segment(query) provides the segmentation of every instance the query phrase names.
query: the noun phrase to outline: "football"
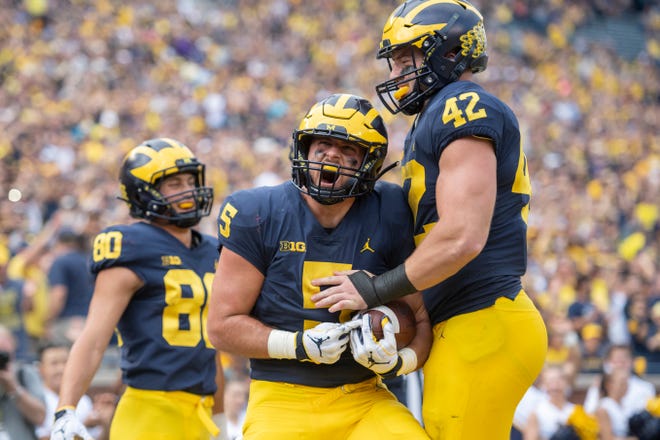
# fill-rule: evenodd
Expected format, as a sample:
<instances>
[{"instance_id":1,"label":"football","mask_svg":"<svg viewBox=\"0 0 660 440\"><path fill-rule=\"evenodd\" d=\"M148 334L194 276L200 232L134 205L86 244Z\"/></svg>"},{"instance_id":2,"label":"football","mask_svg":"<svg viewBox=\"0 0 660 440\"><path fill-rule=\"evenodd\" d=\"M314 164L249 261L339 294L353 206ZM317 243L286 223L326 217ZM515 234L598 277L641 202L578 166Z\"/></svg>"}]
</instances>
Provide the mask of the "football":
<instances>
[{"instance_id":1,"label":"football","mask_svg":"<svg viewBox=\"0 0 660 440\"><path fill-rule=\"evenodd\" d=\"M409 345L416 334L416 320L414 312L410 306L403 299L397 299L379 307L386 307L390 309L397 318L399 323L399 330L396 334L397 349L401 349ZM385 315L382 311L377 308L371 308L362 313L371 315L372 331L375 337L379 340L383 338L382 320Z\"/></svg>"}]
</instances>

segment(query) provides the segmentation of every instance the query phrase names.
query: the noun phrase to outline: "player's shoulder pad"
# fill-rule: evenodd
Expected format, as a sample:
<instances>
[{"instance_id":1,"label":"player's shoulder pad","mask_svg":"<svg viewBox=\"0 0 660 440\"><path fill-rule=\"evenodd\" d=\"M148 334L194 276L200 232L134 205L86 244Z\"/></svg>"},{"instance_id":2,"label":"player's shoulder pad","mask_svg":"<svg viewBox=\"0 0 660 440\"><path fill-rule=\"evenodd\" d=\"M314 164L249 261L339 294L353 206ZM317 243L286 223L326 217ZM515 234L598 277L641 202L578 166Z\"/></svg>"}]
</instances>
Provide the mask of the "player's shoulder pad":
<instances>
[{"instance_id":1,"label":"player's shoulder pad","mask_svg":"<svg viewBox=\"0 0 660 440\"><path fill-rule=\"evenodd\" d=\"M92 266L93 273L105 268L120 265L127 265L140 260L146 254L154 250L161 237L157 229L153 226L141 221L130 224L126 224L110 226L102 230L94 239L94 248ZM145 246L145 243L150 243L152 246Z\"/></svg>"},{"instance_id":2,"label":"player's shoulder pad","mask_svg":"<svg viewBox=\"0 0 660 440\"><path fill-rule=\"evenodd\" d=\"M399 221L406 216L411 216L410 209L406 197L402 188L400 185L393 183L379 180L374 187L374 193L380 202L380 210L385 218L397 219Z\"/></svg>"},{"instance_id":3,"label":"player's shoulder pad","mask_svg":"<svg viewBox=\"0 0 660 440\"><path fill-rule=\"evenodd\" d=\"M266 187L262 187L240 190L233 193L226 198L221 206L220 211L219 222L223 220L223 214L231 217L232 226L245 227L254 227L261 224L280 209L290 205L296 201L292 196L298 196L297 189L293 188L295 192L289 191L287 185L288 181L279 185Z\"/></svg>"},{"instance_id":4,"label":"player's shoulder pad","mask_svg":"<svg viewBox=\"0 0 660 440\"><path fill-rule=\"evenodd\" d=\"M480 85L470 81L458 81L449 84L441 89L432 99L432 105L442 109L446 106L448 102L454 102L460 108L464 110L467 106L473 107L471 111L477 111L479 107L494 108L499 112L503 111L504 103L498 98L486 90Z\"/></svg>"},{"instance_id":5,"label":"player's shoulder pad","mask_svg":"<svg viewBox=\"0 0 660 440\"><path fill-rule=\"evenodd\" d=\"M146 223L142 221L137 221L133 223L124 224L120 224L109 226L103 229L97 236L104 234L120 233L124 237L136 237L147 235L151 235L153 231L152 227Z\"/></svg>"},{"instance_id":6,"label":"player's shoulder pad","mask_svg":"<svg viewBox=\"0 0 660 440\"><path fill-rule=\"evenodd\" d=\"M376 182L374 188L374 192L386 200L390 200L403 199L405 198L403 189L400 185L386 181L380 180Z\"/></svg>"},{"instance_id":7,"label":"player's shoulder pad","mask_svg":"<svg viewBox=\"0 0 660 440\"><path fill-rule=\"evenodd\" d=\"M517 123L515 116L510 108L501 100L484 89L478 84L468 81L459 81L446 86L433 96L426 113L427 117L419 123L420 131L432 133L432 143L436 145L445 145L459 137L476 136L492 139L498 145L503 127L509 126L516 127Z\"/></svg>"}]
</instances>

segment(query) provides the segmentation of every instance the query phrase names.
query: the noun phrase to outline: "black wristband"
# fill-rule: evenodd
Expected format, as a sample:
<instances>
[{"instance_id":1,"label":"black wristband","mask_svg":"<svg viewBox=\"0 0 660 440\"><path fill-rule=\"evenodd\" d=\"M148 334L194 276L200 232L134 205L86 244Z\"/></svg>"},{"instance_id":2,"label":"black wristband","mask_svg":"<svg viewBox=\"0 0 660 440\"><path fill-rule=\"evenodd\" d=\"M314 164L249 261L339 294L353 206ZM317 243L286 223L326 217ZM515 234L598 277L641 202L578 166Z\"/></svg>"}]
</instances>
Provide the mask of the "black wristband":
<instances>
[{"instance_id":1,"label":"black wristband","mask_svg":"<svg viewBox=\"0 0 660 440\"><path fill-rule=\"evenodd\" d=\"M365 271L358 271L347 276L349 278L360 295L366 303L368 308L370 308L380 304L379 299L374 287L373 278L368 275Z\"/></svg>"},{"instance_id":2,"label":"black wristband","mask_svg":"<svg viewBox=\"0 0 660 440\"><path fill-rule=\"evenodd\" d=\"M308 360L309 360L309 357L304 347L303 340L304 333L303 331L299 331L296 335L296 348L295 352L296 356L296 359L301 361Z\"/></svg>"},{"instance_id":3,"label":"black wristband","mask_svg":"<svg viewBox=\"0 0 660 440\"><path fill-rule=\"evenodd\" d=\"M58 420L61 417L65 415L68 409L62 409L60 410L55 412L54 415L54 420Z\"/></svg>"},{"instance_id":4,"label":"black wristband","mask_svg":"<svg viewBox=\"0 0 660 440\"><path fill-rule=\"evenodd\" d=\"M370 277L365 271L358 271L348 276L358 292L367 304L368 309L369 308L384 304L397 298L402 297L417 291L408 278L405 272L404 263L389 271L374 277Z\"/></svg>"},{"instance_id":5,"label":"black wristband","mask_svg":"<svg viewBox=\"0 0 660 440\"><path fill-rule=\"evenodd\" d=\"M398 356L397 362L395 366L391 370L379 375L384 379L390 379L395 377L398 375L398 371L401 369L403 362L401 356Z\"/></svg>"}]
</instances>

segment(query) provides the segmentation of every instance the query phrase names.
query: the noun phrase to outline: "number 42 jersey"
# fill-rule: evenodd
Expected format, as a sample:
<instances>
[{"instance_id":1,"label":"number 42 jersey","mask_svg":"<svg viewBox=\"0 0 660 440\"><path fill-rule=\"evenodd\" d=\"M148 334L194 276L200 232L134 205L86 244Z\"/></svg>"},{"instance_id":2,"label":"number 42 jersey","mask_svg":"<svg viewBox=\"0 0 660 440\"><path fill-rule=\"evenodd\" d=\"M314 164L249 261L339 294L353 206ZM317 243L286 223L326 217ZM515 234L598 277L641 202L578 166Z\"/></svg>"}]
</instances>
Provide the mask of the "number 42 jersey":
<instances>
[{"instance_id":1,"label":"number 42 jersey","mask_svg":"<svg viewBox=\"0 0 660 440\"><path fill-rule=\"evenodd\" d=\"M451 277L423 292L425 303L433 325L459 314L466 313L490 306L501 296L513 299L521 289L521 276L525 273L527 261L526 235L531 193L531 184L525 155L523 151L517 118L508 106L475 83L468 81L459 81L449 84L432 96L406 138L402 163L403 185L415 219L415 240L418 245L436 225L440 216L436 207L436 183L441 172L439 162L445 148L453 141L460 138L473 136L491 139L497 161L497 194L488 238L484 248L479 255Z\"/></svg>"},{"instance_id":2,"label":"number 42 jersey","mask_svg":"<svg viewBox=\"0 0 660 440\"><path fill-rule=\"evenodd\" d=\"M207 308L217 259L217 239L193 231L195 247L189 248L163 229L144 222L138 222L133 224L113 226L102 231L95 239L91 270L95 274L104 269L121 266L130 269L145 283L132 297L117 325L120 338L122 354L121 365L124 383L132 387L140 389L173 391L178 390L203 395L211 395L216 391L215 378L215 351L208 339L206 325Z\"/></svg>"}]
</instances>

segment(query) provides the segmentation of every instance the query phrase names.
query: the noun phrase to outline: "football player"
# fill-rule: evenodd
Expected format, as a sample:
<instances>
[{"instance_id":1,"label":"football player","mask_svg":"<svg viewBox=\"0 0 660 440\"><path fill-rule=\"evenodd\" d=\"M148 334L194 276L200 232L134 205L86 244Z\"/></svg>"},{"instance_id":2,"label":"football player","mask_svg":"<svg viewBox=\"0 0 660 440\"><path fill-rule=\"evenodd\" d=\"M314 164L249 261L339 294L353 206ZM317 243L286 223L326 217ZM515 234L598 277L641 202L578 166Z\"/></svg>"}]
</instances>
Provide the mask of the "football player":
<instances>
[{"instance_id":1,"label":"football player","mask_svg":"<svg viewBox=\"0 0 660 440\"><path fill-rule=\"evenodd\" d=\"M94 293L83 332L73 345L63 376L51 439L91 438L74 413L75 405L89 386L116 327L120 338L122 351L121 368L126 389L118 403L110 430L110 439L208 439L219 433L211 412L222 413L222 390L222 367L207 335L205 319L217 257L217 240L192 229L203 217L209 215L213 201L213 190L205 185L205 167L184 144L172 139L160 138L146 141L131 150L123 160L119 176L121 197L128 205L131 216L142 220L132 224L112 226L99 233L94 240L91 268L96 277Z\"/></svg>"},{"instance_id":2,"label":"football player","mask_svg":"<svg viewBox=\"0 0 660 440\"><path fill-rule=\"evenodd\" d=\"M317 307L329 307L329 312L369 307L421 289L433 327L434 343L424 368L423 423L433 439L508 439L515 408L542 368L547 348L547 334L542 317L522 288L521 278L526 270L526 236L531 190L530 177L516 116L506 104L473 81L475 74L487 68L486 37L482 15L470 2L458 0L408 0L396 8L385 23L377 57L389 62L390 78L376 87L379 97L391 112L417 116L405 141L402 168L404 190L415 220L416 249L404 264L372 278L366 272L319 278L313 285L326 287L311 299Z\"/></svg>"},{"instance_id":3,"label":"football player","mask_svg":"<svg viewBox=\"0 0 660 440\"><path fill-rule=\"evenodd\" d=\"M292 157L292 180L274 187L264 187L236 192L223 201L218 220L218 234L221 248L209 313L209 337L217 348L250 358L251 384L243 431L244 439L427 439L427 435L412 414L382 383L382 379L413 371L426 360L431 339L431 331L420 293L412 294L406 299L416 312L417 336L408 347L396 350L393 322L385 322L383 339L374 340L368 319L352 319L350 311L334 312L314 307L310 297L319 291L310 281L328 271L362 269L375 273L382 273L402 262L413 249L411 214L400 186L379 181L388 145L387 133L381 116L366 99L351 94L335 94L320 101L311 108L293 134Z\"/></svg>"}]
</instances>

